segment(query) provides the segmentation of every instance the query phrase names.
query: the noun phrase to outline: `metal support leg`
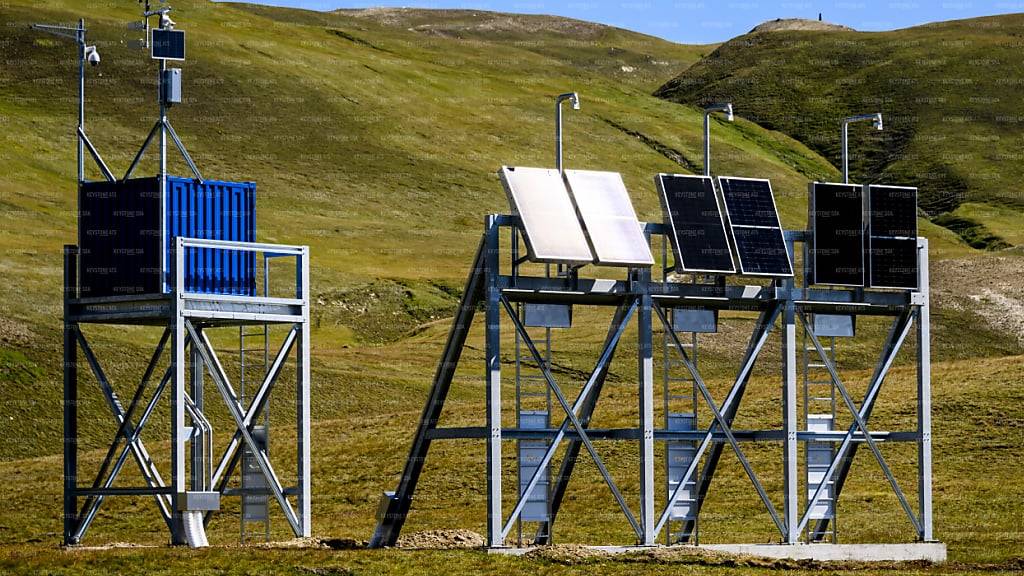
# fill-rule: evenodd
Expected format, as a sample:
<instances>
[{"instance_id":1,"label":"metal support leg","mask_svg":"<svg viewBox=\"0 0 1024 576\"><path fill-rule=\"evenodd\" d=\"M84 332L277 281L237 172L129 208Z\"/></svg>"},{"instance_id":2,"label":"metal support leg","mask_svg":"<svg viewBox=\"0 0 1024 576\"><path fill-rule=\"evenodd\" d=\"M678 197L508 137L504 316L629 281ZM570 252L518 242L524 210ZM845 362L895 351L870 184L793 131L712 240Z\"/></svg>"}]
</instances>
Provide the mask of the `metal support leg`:
<instances>
[{"instance_id":1,"label":"metal support leg","mask_svg":"<svg viewBox=\"0 0 1024 576\"><path fill-rule=\"evenodd\" d=\"M311 390L310 337L309 328L309 305L310 299L309 252L308 247L303 250L298 266L302 283L300 289L303 305L303 315L304 323L296 326L299 338L297 377L297 426L298 436L297 475L299 492L297 501L298 507L297 513L302 537L311 537L311 428L310 416Z\"/></svg>"},{"instance_id":2,"label":"metal support leg","mask_svg":"<svg viewBox=\"0 0 1024 576\"><path fill-rule=\"evenodd\" d=\"M638 314L638 360L639 410L641 430L640 453L640 520L642 536L641 544L645 546L653 546L656 542L654 487L655 483L654 428L653 357L652 332L652 300L650 294L645 292L640 298ZM640 286L647 286L651 270L642 270L637 272Z\"/></svg>"},{"instance_id":3,"label":"metal support leg","mask_svg":"<svg viewBox=\"0 0 1024 576\"><path fill-rule=\"evenodd\" d=\"M492 224L493 217L488 217L486 248L486 268L488 272L485 325L486 383L486 392L487 426L489 430L487 449L487 507L488 511L487 526L487 542L489 547L503 547L502 525L503 521L502 504L502 446L500 340L501 292L498 283L498 269L499 245L498 228Z\"/></svg>"},{"instance_id":4,"label":"metal support leg","mask_svg":"<svg viewBox=\"0 0 1024 576\"><path fill-rule=\"evenodd\" d=\"M934 541L932 509L932 449L931 426L931 377L930 354L930 293L928 261L928 239L920 238L918 242L919 254L919 289L924 301L918 308L917 338L918 350L918 425L919 441L918 448L919 482L918 490L921 533L918 537L925 542Z\"/></svg>"},{"instance_id":5,"label":"metal support leg","mask_svg":"<svg viewBox=\"0 0 1024 576\"><path fill-rule=\"evenodd\" d=\"M63 467L64 482L63 505L63 541L65 545L73 545L78 543L73 535L77 521L77 473L78 413L77 336L78 324L68 320L68 299L74 297L76 292L77 246L64 246L64 273L63 382L63 452L64 456Z\"/></svg>"},{"instance_id":6,"label":"metal support leg","mask_svg":"<svg viewBox=\"0 0 1024 576\"><path fill-rule=\"evenodd\" d=\"M185 350L186 336L183 300L184 292L184 278L179 276L176 280L175 303L173 314L172 355L171 360L172 370L170 408L171 443L170 451L171 465L170 485L175 496L186 492L185 419L185 369L187 360ZM182 514L175 509L172 513L172 545L186 545ZM184 251L179 249L175 255L177 262L176 270L184 270Z\"/></svg>"},{"instance_id":7,"label":"metal support leg","mask_svg":"<svg viewBox=\"0 0 1024 576\"><path fill-rule=\"evenodd\" d=\"M412 497L415 492L431 442L428 433L436 428L440 417L471 326L478 306L485 297L486 280L488 276L487 261L485 257L488 247L487 236L494 225L493 219L488 219L488 231L481 241L468 276L458 310L450 328L442 357L439 363L398 485L394 493L389 499L369 544L370 549L395 545L410 509Z\"/></svg>"},{"instance_id":8,"label":"metal support leg","mask_svg":"<svg viewBox=\"0 0 1024 576\"><path fill-rule=\"evenodd\" d=\"M799 505L798 446L797 433L798 429L797 408L797 368L795 304L787 300L783 314L783 382L782 393L783 423L785 434L783 450L784 478L784 522L786 529L785 542L791 544L799 542Z\"/></svg>"}]
</instances>

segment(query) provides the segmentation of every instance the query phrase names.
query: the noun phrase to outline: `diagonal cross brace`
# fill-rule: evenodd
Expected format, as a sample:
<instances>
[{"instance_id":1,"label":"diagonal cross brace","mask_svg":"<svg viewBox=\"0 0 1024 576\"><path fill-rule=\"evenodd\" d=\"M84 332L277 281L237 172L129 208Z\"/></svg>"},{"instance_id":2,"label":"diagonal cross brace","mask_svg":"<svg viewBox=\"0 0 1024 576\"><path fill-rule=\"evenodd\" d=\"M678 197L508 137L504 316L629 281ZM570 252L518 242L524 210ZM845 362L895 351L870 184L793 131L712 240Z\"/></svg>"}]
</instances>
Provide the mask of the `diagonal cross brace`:
<instances>
[{"instance_id":1,"label":"diagonal cross brace","mask_svg":"<svg viewBox=\"0 0 1024 576\"><path fill-rule=\"evenodd\" d=\"M83 333L79 330L76 334L80 345L86 357L92 371L99 383L105 399L118 424L145 481L150 488L162 488L166 486L146 448L143 442L136 433L136 428L125 418L126 414L102 368L96 358ZM164 512L166 504L159 495L155 495L159 508Z\"/></svg>"},{"instance_id":2,"label":"diagonal cross brace","mask_svg":"<svg viewBox=\"0 0 1024 576\"><path fill-rule=\"evenodd\" d=\"M170 331L168 327L163 333L140 381L123 419L119 425L93 483L92 489L111 487L116 479L131 447L126 444L111 473L107 474L109 468L122 437L126 435L126 427L131 424L134 413L143 395L170 336ZM84 529L95 515L104 499L104 495L92 495L87 498L78 514L79 522L76 532ZM158 503L158 508L170 528L170 517L169 510ZM140 421L136 426L133 437L137 438L145 422ZM163 376L163 380L169 378L169 371ZM166 501L161 496L160 501Z\"/></svg>"},{"instance_id":3,"label":"diagonal cross brace","mask_svg":"<svg viewBox=\"0 0 1024 576\"><path fill-rule=\"evenodd\" d=\"M284 494L280 483L272 467L265 454L260 450L246 425L241 407L232 389L221 364L205 334L199 334L191 322L186 319L184 323L186 329L193 340L193 345L203 358L205 364L209 367L212 378L222 396L239 432L251 451L256 462L272 491L293 530L296 535L301 534L301 529L296 514Z\"/></svg>"},{"instance_id":4,"label":"diagonal cross brace","mask_svg":"<svg viewBox=\"0 0 1024 576\"><path fill-rule=\"evenodd\" d=\"M847 439L851 439L856 430L860 428L866 442L873 453L889 483L916 531L921 532L920 524L904 495L895 477L888 466L868 428L863 416L854 403L831 361L825 352L818 338L810 328L805 314L801 312L799 316L808 335L830 375L832 380L842 397L854 420L844 439L844 446ZM810 511L820 498L823 489L830 480L835 468L834 464L840 459L838 453L811 500L806 513L799 526L798 531L803 529L806 524ZM880 381L875 384L880 385Z\"/></svg>"},{"instance_id":5,"label":"diagonal cross brace","mask_svg":"<svg viewBox=\"0 0 1024 576\"><path fill-rule=\"evenodd\" d=\"M766 321L759 324L752 338L750 347L732 387L721 409L726 412L735 412L737 402L743 392L751 370L759 355L778 316L782 309L781 305L776 305L764 314ZM716 420L709 428L695 453L690 465L669 498L655 528L656 535L662 530L670 515L671 511L684 487L690 480L695 472L701 458L712 442L715 430L718 425ZM707 476L707 482L710 482L711 474Z\"/></svg>"},{"instance_id":6,"label":"diagonal cross brace","mask_svg":"<svg viewBox=\"0 0 1024 576\"><path fill-rule=\"evenodd\" d=\"M878 364L872 376L868 390L862 403L860 412L865 421L870 417L881 386L900 349L912 326L913 316L909 310L900 315L890 328L889 333ZM835 476L833 500L838 501L854 458L857 452L858 444L852 443L852 437L845 439L837 452L837 456L829 466L836 467L835 471L827 470L828 478ZM810 535L812 541L819 539L827 530L829 519L820 519ZM843 458L837 457L846 454Z\"/></svg>"},{"instance_id":7,"label":"diagonal cross brace","mask_svg":"<svg viewBox=\"0 0 1024 576\"><path fill-rule=\"evenodd\" d=\"M661 306L655 306L654 308L665 329L671 336L675 348L680 354L684 364L697 386L699 391L712 413L716 421L734 450L741 464L756 490L780 533L785 534L785 527L769 497L733 434L729 423L724 417L715 403L697 368L692 362L666 316Z\"/></svg>"},{"instance_id":8,"label":"diagonal cross brace","mask_svg":"<svg viewBox=\"0 0 1024 576\"><path fill-rule=\"evenodd\" d=\"M555 521L565 494L567 486L576 464L582 444L577 439L570 439L557 476L554 488L551 494L549 519L538 527L534 541L535 545L549 544L551 539L551 528ZM602 370L594 373L591 377L597 379L579 410L579 417L581 424L588 428L607 376L612 357L609 357ZM603 345L601 349L608 349L613 340L618 340L619 334L618 325L628 323L627 314L631 316L637 305L629 306L624 304L617 307ZM610 352L614 355L617 348L613 347Z\"/></svg>"},{"instance_id":9,"label":"diagonal cross brace","mask_svg":"<svg viewBox=\"0 0 1024 576\"><path fill-rule=\"evenodd\" d=\"M587 401L591 392L606 372L606 366L611 361L620 338L632 315L637 308L638 304L635 300L626 310L624 314L616 314L616 318L609 332L611 334L591 375L572 406L572 411L574 415ZM541 475L552 459L557 448L568 432L570 420L567 416L562 422L557 433L549 445L543 457L533 473L526 487L522 492L502 531L502 538L506 536L526 505L530 496L540 480ZM581 422L576 429L581 430L585 427ZM640 526L634 525L635 530ZM585 436L585 431L580 433ZM533 347L532 342L528 346Z\"/></svg>"},{"instance_id":10,"label":"diagonal cross brace","mask_svg":"<svg viewBox=\"0 0 1024 576\"><path fill-rule=\"evenodd\" d=\"M251 430L254 422L265 406L274 385L297 337L297 330L293 327L286 336L270 367L244 415L243 422L247 428ZM239 454L237 449L242 441L242 434L240 430L236 430L228 446L225 450L211 479L211 485L217 485L220 480L231 474L224 475L226 471L233 468Z\"/></svg>"},{"instance_id":11,"label":"diagonal cross brace","mask_svg":"<svg viewBox=\"0 0 1024 576\"><path fill-rule=\"evenodd\" d=\"M527 346L534 360L539 366L549 387L555 395L558 401L599 470L620 507L638 536L642 538L642 531L637 521L592 443L583 426L550 373L550 369L545 364L535 345L506 297L502 296L501 302L514 325L522 340ZM510 520L501 533L503 537L510 531L513 522Z\"/></svg>"}]
</instances>

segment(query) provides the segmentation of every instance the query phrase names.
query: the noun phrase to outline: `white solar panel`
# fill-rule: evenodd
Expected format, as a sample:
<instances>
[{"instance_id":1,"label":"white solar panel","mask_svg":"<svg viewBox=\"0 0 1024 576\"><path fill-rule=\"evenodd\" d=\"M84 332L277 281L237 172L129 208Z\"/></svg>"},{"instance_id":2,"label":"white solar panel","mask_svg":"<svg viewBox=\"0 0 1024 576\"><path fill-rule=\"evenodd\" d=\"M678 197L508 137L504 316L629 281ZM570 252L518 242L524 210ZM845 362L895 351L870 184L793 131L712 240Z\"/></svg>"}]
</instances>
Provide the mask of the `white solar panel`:
<instances>
[{"instance_id":1,"label":"white solar panel","mask_svg":"<svg viewBox=\"0 0 1024 576\"><path fill-rule=\"evenodd\" d=\"M530 260L538 262L576 264L593 263L593 257L582 227L561 176L557 170L550 169L515 167L502 167L499 173L513 212L519 216Z\"/></svg>"},{"instance_id":2,"label":"white solar panel","mask_svg":"<svg viewBox=\"0 0 1024 576\"><path fill-rule=\"evenodd\" d=\"M598 264L626 266L652 266L654 260L620 173L612 172L565 170L565 177L589 242Z\"/></svg>"}]
</instances>

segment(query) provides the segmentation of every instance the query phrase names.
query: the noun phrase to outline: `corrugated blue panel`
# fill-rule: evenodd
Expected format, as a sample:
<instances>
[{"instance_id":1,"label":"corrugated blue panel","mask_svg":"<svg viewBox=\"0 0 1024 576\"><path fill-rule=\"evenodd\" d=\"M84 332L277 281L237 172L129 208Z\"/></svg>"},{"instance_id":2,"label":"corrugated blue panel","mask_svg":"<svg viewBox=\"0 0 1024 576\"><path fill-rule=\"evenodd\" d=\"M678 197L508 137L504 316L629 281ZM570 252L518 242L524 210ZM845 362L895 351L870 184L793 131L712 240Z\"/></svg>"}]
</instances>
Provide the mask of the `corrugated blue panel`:
<instances>
[{"instance_id":1,"label":"corrugated blue panel","mask_svg":"<svg viewBox=\"0 0 1024 576\"><path fill-rule=\"evenodd\" d=\"M170 250L173 246L173 239L179 236L207 239L250 242L255 240L254 216L255 196L255 184L207 180L201 183L192 179L168 177L167 222ZM193 249L186 251L186 289L192 292L216 294L255 295L255 258L253 254L220 249ZM167 270L171 270L170 261L172 255L169 249L167 257Z\"/></svg>"},{"instance_id":2,"label":"corrugated blue panel","mask_svg":"<svg viewBox=\"0 0 1024 576\"><path fill-rule=\"evenodd\" d=\"M248 242L255 241L255 184L219 181L199 182L188 178L167 177L167 196L161 200L158 178L143 178L112 182L87 182L81 188L79 194L80 293L84 297L169 293L173 287L173 250L177 236ZM247 252L190 248L185 256L186 289L193 292L216 294L254 295L256 291L255 255Z\"/></svg>"}]
</instances>

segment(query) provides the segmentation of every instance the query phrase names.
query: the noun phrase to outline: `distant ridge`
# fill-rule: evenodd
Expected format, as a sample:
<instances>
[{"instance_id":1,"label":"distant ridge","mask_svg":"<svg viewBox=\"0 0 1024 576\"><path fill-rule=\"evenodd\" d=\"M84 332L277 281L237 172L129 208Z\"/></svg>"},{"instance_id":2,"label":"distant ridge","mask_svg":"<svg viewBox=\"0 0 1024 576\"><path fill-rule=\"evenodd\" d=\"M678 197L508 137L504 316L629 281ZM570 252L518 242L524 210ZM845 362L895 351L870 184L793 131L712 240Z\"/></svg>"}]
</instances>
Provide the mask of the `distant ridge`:
<instances>
[{"instance_id":1,"label":"distant ridge","mask_svg":"<svg viewBox=\"0 0 1024 576\"><path fill-rule=\"evenodd\" d=\"M853 28L846 26L823 21L797 18L781 18L773 20L767 21L753 28L750 33L785 31L856 31Z\"/></svg>"}]
</instances>

